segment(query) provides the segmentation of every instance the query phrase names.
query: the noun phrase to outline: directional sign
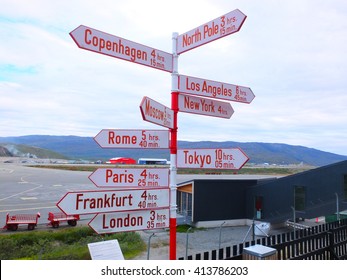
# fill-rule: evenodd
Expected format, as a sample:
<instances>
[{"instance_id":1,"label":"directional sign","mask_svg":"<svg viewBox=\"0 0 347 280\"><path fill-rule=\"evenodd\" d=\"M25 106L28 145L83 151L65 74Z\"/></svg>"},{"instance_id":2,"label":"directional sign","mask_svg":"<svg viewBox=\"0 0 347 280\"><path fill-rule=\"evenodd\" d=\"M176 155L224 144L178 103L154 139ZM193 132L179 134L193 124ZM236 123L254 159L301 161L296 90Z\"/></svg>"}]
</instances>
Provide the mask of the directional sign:
<instances>
[{"instance_id":1,"label":"directional sign","mask_svg":"<svg viewBox=\"0 0 347 280\"><path fill-rule=\"evenodd\" d=\"M143 119L149 122L163 126L169 128L174 128L174 122L173 124L174 115L174 111L169 108L145 96L142 101L140 105L140 108Z\"/></svg>"},{"instance_id":2,"label":"directional sign","mask_svg":"<svg viewBox=\"0 0 347 280\"><path fill-rule=\"evenodd\" d=\"M178 103L179 111L184 112L197 114L217 117L229 119L232 115L234 111L230 104L230 103L218 101L210 99L201 98L183 94L179 94Z\"/></svg>"},{"instance_id":3,"label":"directional sign","mask_svg":"<svg viewBox=\"0 0 347 280\"><path fill-rule=\"evenodd\" d=\"M138 188L157 187L169 187L169 168L130 168L126 169L118 168L99 168L92 173L88 178L98 187Z\"/></svg>"},{"instance_id":4,"label":"directional sign","mask_svg":"<svg viewBox=\"0 0 347 280\"><path fill-rule=\"evenodd\" d=\"M92 214L123 211L153 209L164 208L169 207L169 188L157 189L145 189L127 190L93 191L69 192L57 203L57 207L67 215L84 214Z\"/></svg>"},{"instance_id":5,"label":"directional sign","mask_svg":"<svg viewBox=\"0 0 347 280\"><path fill-rule=\"evenodd\" d=\"M106 129L102 129L93 139L103 148L131 148L154 149L165 149L169 148L169 130L128 130Z\"/></svg>"},{"instance_id":6,"label":"directional sign","mask_svg":"<svg viewBox=\"0 0 347 280\"><path fill-rule=\"evenodd\" d=\"M100 31L91 28L86 26L81 25L71 32L70 35L73 39L79 48L91 51L136 63L169 72L173 72L173 58L172 54L168 53L146 46Z\"/></svg>"},{"instance_id":7,"label":"directional sign","mask_svg":"<svg viewBox=\"0 0 347 280\"><path fill-rule=\"evenodd\" d=\"M125 212L111 213L102 213L98 214L90 221L88 225L95 231L99 234L121 232L128 231L149 230L156 229L165 228L169 227L169 208L165 209L148 210L138 211Z\"/></svg>"},{"instance_id":8,"label":"directional sign","mask_svg":"<svg viewBox=\"0 0 347 280\"><path fill-rule=\"evenodd\" d=\"M179 75L179 82L178 87L180 92L196 95L219 99L244 103L251 103L255 96L250 88L241 86L203 79L189 76Z\"/></svg>"},{"instance_id":9,"label":"directional sign","mask_svg":"<svg viewBox=\"0 0 347 280\"><path fill-rule=\"evenodd\" d=\"M177 167L184 168L195 168L218 169L240 169L249 159L241 149L237 148L231 148L229 149L178 149L177 154Z\"/></svg>"},{"instance_id":10,"label":"directional sign","mask_svg":"<svg viewBox=\"0 0 347 280\"><path fill-rule=\"evenodd\" d=\"M184 52L202 45L223 37L234 33L239 31L247 16L237 9L211 21L192 30L178 36L177 45L177 54L180 54Z\"/></svg>"}]
</instances>

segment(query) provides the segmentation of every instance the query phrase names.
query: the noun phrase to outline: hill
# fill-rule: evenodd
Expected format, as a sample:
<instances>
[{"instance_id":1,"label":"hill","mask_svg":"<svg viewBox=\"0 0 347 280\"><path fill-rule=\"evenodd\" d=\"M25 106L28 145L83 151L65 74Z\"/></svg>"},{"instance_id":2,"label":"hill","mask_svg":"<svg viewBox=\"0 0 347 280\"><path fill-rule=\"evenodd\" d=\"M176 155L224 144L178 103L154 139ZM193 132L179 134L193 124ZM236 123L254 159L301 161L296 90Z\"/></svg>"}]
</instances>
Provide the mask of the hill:
<instances>
[{"instance_id":1,"label":"hill","mask_svg":"<svg viewBox=\"0 0 347 280\"><path fill-rule=\"evenodd\" d=\"M12 150L8 148L10 144L31 146L33 148L38 148L50 151L66 158L89 160L107 160L113 157L130 157L136 159L141 157L164 158L169 159L169 149L153 149L149 150L143 149L103 149L94 141L92 137L66 136L30 135L29 136L9 137L0 137L0 146L7 148L12 154ZM306 147L275 143L246 142L248 143L228 141L223 142L203 141L198 142L178 141L178 148L231 148L238 147L242 149L250 159L248 163L259 164L265 163L272 164L299 164L301 163L314 166L322 166L345 160L347 160L347 156L343 156ZM49 154L49 158L56 158ZM33 151L29 153L36 154Z\"/></svg>"}]
</instances>

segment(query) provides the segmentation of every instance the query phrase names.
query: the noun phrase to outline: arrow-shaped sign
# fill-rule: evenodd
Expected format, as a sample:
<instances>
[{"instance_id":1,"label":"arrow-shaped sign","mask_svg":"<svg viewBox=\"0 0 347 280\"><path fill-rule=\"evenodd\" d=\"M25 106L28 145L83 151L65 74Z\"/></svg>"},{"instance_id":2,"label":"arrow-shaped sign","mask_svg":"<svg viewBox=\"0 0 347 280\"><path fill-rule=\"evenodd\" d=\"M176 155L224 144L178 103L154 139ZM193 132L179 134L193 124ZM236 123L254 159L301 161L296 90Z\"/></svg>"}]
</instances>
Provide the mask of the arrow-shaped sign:
<instances>
[{"instance_id":1,"label":"arrow-shaped sign","mask_svg":"<svg viewBox=\"0 0 347 280\"><path fill-rule=\"evenodd\" d=\"M86 26L81 25L71 32L70 35L73 39L79 48L91 51L136 63L172 73L173 67L173 58L172 54L168 53L146 46L97 30Z\"/></svg>"},{"instance_id":2,"label":"arrow-shaped sign","mask_svg":"<svg viewBox=\"0 0 347 280\"><path fill-rule=\"evenodd\" d=\"M218 101L211 99L202 98L183 94L179 94L178 103L179 111L184 112L190 113L210 116L230 119L234 111L230 104L230 103Z\"/></svg>"},{"instance_id":3,"label":"arrow-shaped sign","mask_svg":"<svg viewBox=\"0 0 347 280\"><path fill-rule=\"evenodd\" d=\"M67 215L84 214L93 214L111 212L138 210L152 209L165 208L169 207L169 188L161 189L142 189L130 190L96 191L69 192L57 203L57 207Z\"/></svg>"},{"instance_id":4,"label":"arrow-shaped sign","mask_svg":"<svg viewBox=\"0 0 347 280\"><path fill-rule=\"evenodd\" d=\"M193 77L183 75L179 75L179 79L178 86L180 92L196 95L219 99L244 103L251 103L255 96L250 88L236 85L230 84L214 81Z\"/></svg>"},{"instance_id":5,"label":"arrow-shaped sign","mask_svg":"<svg viewBox=\"0 0 347 280\"><path fill-rule=\"evenodd\" d=\"M218 169L240 169L249 159L246 155L240 148L236 148L224 149L219 148L217 149L178 149L177 154L177 167L184 168L195 168Z\"/></svg>"},{"instance_id":6,"label":"arrow-shaped sign","mask_svg":"<svg viewBox=\"0 0 347 280\"><path fill-rule=\"evenodd\" d=\"M93 139L103 148L130 148L153 149L164 149L169 148L169 130L130 130L108 129L102 129Z\"/></svg>"},{"instance_id":7,"label":"arrow-shaped sign","mask_svg":"<svg viewBox=\"0 0 347 280\"><path fill-rule=\"evenodd\" d=\"M119 168L99 168L91 174L89 178L97 187L128 188L143 188L152 187L156 188L161 187L169 187L169 168L129 168L125 169Z\"/></svg>"},{"instance_id":8,"label":"arrow-shaped sign","mask_svg":"<svg viewBox=\"0 0 347 280\"><path fill-rule=\"evenodd\" d=\"M221 38L239 31L247 16L237 9L232 11L209 22L178 36L177 45L177 54L180 54L184 52L197 47L215 40Z\"/></svg>"},{"instance_id":9,"label":"arrow-shaped sign","mask_svg":"<svg viewBox=\"0 0 347 280\"><path fill-rule=\"evenodd\" d=\"M93 230L99 234L111 233L128 231L149 230L169 227L169 209L158 209L154 210L134 211L129 212L107 213L101 213L96 215L88 224Z\"/></svg>"},{"instance_id":10,"label":"arrow-shaped sign","mask_svg":"<svg viewBox=\"0 0 347 280\"><path fill-rule=\"evenodd\" d=\"M140 103L140 108L143 119L144 120L169 128L174 128L174 111L169 108L156 101L153 100L145 96L142 100L141 105Z\"/></svg>"}]
</instances>

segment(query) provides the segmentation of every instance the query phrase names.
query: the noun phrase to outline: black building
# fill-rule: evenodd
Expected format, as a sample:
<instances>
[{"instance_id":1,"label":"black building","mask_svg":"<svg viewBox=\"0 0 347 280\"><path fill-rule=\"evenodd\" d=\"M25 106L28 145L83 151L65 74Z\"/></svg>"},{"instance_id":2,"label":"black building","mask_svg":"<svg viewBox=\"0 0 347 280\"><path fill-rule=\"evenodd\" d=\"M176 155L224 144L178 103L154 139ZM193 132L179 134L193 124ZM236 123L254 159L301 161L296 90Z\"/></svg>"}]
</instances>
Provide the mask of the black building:
<instances>
[{"instance_id":1,"label":"black building","mask_svg":"<svg viewBox=\"0 0 347 280\"><path fill-rule=\"evenodd\" d=\"M254 219L274 224L283 222L294 217L305 219L310 219L335 213L347 209L347 161L342 161L334 164L317 168L293 175L277 178L269 178L249 176L240 177L235 175L225 176L221 175L202 177L204 176L187 181L178 184L177 193L177 199L178 213L187 218L195 225L207 223L216 225L223 221L232 221L236 224L246 224L246 221Z\"/></svg>"}]
</instances>

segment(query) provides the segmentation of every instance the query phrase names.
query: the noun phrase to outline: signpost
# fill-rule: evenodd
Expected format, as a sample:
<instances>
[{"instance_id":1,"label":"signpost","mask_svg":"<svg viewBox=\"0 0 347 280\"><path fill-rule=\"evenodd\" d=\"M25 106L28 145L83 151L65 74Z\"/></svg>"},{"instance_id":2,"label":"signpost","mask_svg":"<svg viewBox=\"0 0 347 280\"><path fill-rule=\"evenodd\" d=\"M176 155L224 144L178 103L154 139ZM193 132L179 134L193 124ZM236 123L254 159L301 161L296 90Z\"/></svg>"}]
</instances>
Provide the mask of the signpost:
<instances>
[{"instance_id":1,"label":"signpost","mask_svg":"<svg viewBox=\"0 0 347 280\"><path fill-rule=\"evenodd\" d=\"M99 234L111 233L128 231L149 230L164 228L167 228L169 225L169 209L168 208L164 209L146 210L128 212L108 213L101 213L96 215L88 224L93 230Z\"/></svg>"},{"instance_id":2,"label":"signpost","mask_svg":"<svg viewBox=\"0 0 347 280\"><path fill-rule=\"evenodd\" d=\"M229 149L177 149L177 117L178 111L224 118L230 118L234 111L229 103L202 98L206 97L244 103L250 103L255 97L250 88L186 76L178 75L178 58L179 54L239 31L247 16L237 9L183 34L173 33L172 42L172 54L152 48L81 25L69 34L80 48L172 73L171 102L171 109L147 97L143 98L140 107L143 120L168 128L170 132L170 138L166 132L138 130L102 130L94 139L102 148L170 148L170 157L169 188L157 188L161 186L167 186L168 175L166 171L143 169L136 170L124 169L98 169L89 177L98 187L135 188L131 190L68 192L56 205L66 214L97 214L89 224L97 233L103 233L133 230L158 228L170 226L170 246L169 256L170 260L176 260L176 215L177 167L192 168L239 169L248 161L248 157L239 148ZM199 95L195 97L186 94ZM149 189L138 189L145 187Z\"/></svg>"},{"instance_id":3,"label":"signpost","mask_svg":"<svg viewBox=\"0 0 347 280\"><path fill-rule=\"evenodd\" d=\"M177 166L183 168L197 168L220 169L240 169L249 159L244 153L241 149L237 148L224 149L218 148L216 149L179 149L177 155Z\"/></svg>"},{"instance_id":4,"label":"signpost","mask_svg":"<svg viewBox=\"0 0 347 280\"><path fill-rule=\"evenodd\" d=\"M180 54L184 52L223 37L234 33L239 31L247 16L237 9L232 11L209 22L178 36L177 41L177 54Z\"/></svg>"},{"instance_id":5,"label":"signpost","mask_svg":"<svg viewBox=\"0 0 347 280\"><path fill-rule=\"evenodd\" d=\"M155 188L164 187L168 188L169 184L169 169L165 168L130 168L126 169L118 168L99 168L91 174L89 178L97 187L106 188Z\"/></svg>"},{"instance_id":6,"label":"signpost","mask_svg":"<svg viewBox=\"0 0 347 280\"><path fill-rule=\"evenodd\" d=\"M132 62L168 72L172 72L172 54L165 52L127 40L83 25L81 25L71 32L70 35L73 39L79 48L91 51Z\"/></svg>"},{"instance_id":7,"label":"signpost","mask_svg":"<svg viewBox=\"0 0 347 280\"><path fill-rule=\"evenodd\" d=\"M179 75L178 87L180 92L196 95L225 100L238 102L243 103L251 103L255 96L250 88L236 85L230 84L214 81L193 77L183 75Z\"/></svg>"},{"instance_id":8,"label":"signpost","mask_svg":"<svg viewBox=\"0 0 347 280\"><path fill-rule=\"evenodd\" d=\"M166 188L156 189L147 189L125 190L90 191L73 192L69 192L57 203L57 207L67 215L84 214L96 214L101 213L140 210L150 209L167 208L169 205L169 189Z\"/></svg>"},{"instance_id":9,"label":"signpost","mask_svg":"<svg viewBox=\"0 0 347 280\"><path fill-rule=\"evenodd\" d=\"M127 130L107 129L103 129L93 138L99 146L103 148L131 148L154 149L165 149L169 148L169 130Z\"/></svg>"},{"instance_id":10,"label":"signpost","mask_svg":"<svg viewBox=\"0 0 347 280\"><path fill-rule=\"evenodd\" d=\"M143 119L149 122L163 126L169 128L173 128L174 124L173 120L174 118L173 113L174 115L173 110L165 106L160 103L149 98L145 96L142 101L140 105L140 108Z\"/></svg>"},{"instance_id":11,"label":"signpost","mask_svg":"<svg viewBox=\"0 0 347 280\"><path fill-rule=\"evenodd\" d=\"M197 114L217 117L230 119L234 111L232 107L229 103L225 102L217 101L216 100L197 97L183 94L179 94L178 103L179 111L184 112Z\"/></svg>"}]
</instances>

